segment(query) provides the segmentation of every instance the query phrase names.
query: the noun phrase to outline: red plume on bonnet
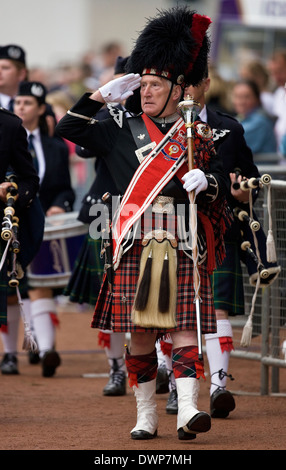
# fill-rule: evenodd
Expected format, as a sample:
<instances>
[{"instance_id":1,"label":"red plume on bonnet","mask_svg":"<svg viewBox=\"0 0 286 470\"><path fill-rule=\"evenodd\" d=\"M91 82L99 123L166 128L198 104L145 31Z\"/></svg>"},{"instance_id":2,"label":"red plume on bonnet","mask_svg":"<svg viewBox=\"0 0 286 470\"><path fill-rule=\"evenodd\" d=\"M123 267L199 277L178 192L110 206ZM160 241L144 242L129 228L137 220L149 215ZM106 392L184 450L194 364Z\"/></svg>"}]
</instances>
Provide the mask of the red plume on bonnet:
<instances>
[{"instance_id":1,"label":"red plume on bonnet","mask_svg":"<svg viewBox=\"0 0 286 470\"><path fill-rule=\"evenodd\" d=\"M190 73L196 60L202 46L204 38L209 26L212 22L212 20L207 16L194 13L193 15L193 19L191 28L191 33L197 44L193 51L193 62L190 63L189 67L186 72L186 75Z\"/></svg>"}]
</instances>

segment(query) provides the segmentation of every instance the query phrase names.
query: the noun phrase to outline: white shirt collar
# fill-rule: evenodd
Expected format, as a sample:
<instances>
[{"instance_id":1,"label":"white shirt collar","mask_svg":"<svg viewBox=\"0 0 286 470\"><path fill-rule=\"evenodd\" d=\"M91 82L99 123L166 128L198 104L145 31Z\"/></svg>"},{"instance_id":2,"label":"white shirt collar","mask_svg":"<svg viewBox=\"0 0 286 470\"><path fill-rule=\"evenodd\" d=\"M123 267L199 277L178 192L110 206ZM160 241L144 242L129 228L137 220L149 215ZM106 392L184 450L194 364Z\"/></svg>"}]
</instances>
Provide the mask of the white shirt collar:
<instances>
[{"instance_id":1,"label":"white shirt collar","mask_svg":"<svg viewBox=\"0 0 286 470\"><path fill-rule=\"evenodd\" d=\"M9 109L9 104L11 100L13 97L10 96L2 93L0 93L0 100L1 106L5 109Z\"/></svg>"},{"instance_id":2,"label":"white shirt collar","mask_svg":"<svg viewBox=\"0 0 286 470\"><path fill-rule=\"evenodd\" d=\"M40 138L40 130L41 129L37 128L32 131L29 131L27 128L26 130L28 137L32 134L33 134L36 139Z\"/></svg>"},{"instance_id":3,"label":"white shirt collar","mask_svg":"<svg viewBox=\"0 0 286 470\"><path fill-rule=\"evenodd\" d=\"M207 114L206 105L204 105L204 106L199 114L200 119L204 122L206 123L207 121Z\"/></svg>"}]
</instances>

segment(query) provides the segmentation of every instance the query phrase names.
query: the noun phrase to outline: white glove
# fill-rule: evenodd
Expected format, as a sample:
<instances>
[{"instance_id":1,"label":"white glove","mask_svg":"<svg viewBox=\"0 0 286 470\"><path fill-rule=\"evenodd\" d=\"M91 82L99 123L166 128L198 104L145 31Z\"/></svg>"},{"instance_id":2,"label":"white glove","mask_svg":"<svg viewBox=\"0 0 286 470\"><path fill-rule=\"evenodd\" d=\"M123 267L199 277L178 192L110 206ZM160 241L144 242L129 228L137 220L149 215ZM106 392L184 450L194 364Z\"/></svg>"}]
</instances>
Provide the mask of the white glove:
<instances>
[{"instance_id":1,"label":"white glove","mask_svg":"<svg viewBox=\"0 0 286 470\"><path fill-rule=\"evenodd\" d=\"M133 91L140 86L141 78L140 74L131 73L115 79L111 81L99 88L99 92L101 93L102 97L106 103L120 103L127 99L129 96L133 95Z\"/></svg>"},{"instance_id":2,"label":"white glove","mask_svg":"<svg viewBox=\"0 0 286 470\"><path fill-rule=\"evenodd\" d=\"M208 186L208 182L206 177L203 171L199 169L193 169L185 174L182 178L184 182L183 188L188 192L190 192L194 190L196 195L200 192L206 190Z\"/></svg>"}]
</instances>

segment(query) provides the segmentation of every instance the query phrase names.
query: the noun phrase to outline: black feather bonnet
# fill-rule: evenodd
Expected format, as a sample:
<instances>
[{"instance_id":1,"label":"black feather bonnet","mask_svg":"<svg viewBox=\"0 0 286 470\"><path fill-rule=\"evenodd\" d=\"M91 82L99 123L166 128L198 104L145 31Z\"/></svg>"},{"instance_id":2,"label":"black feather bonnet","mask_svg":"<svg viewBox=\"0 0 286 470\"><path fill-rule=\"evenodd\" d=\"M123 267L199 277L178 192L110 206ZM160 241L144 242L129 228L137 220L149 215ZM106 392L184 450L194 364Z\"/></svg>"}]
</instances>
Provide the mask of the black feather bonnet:
<instances>
[{"instance_id":1,"label":"black feather bonnet","mask_svg":"<svg viewBox=\"0 0 286 470\"><path fill-rule=\"evenodd\" d=\"M144 29L139 35L132 52L126 65L126 72L140 73L140 75L149 74L158 75L168 79L175 84L180 84L182 87L190 85L196 86L203 79L207 64L210 47L210 42L207 34L207 30L211 22L210 18L198 14L194 11L190 11L187 7L175 7L171 9L159 11L156 17L149 19Z\"/></svg>"}]
</instances>

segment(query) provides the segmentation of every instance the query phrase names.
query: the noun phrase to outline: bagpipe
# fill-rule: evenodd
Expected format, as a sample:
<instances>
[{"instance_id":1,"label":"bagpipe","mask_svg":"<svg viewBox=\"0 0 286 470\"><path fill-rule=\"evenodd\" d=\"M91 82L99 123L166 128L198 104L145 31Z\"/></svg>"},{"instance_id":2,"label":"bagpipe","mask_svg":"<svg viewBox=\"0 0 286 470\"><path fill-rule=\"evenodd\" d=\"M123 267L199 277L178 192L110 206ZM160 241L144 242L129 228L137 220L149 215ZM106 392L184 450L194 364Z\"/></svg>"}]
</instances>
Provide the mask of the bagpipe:
<instances>
[{"instance_id":1,"label":"bagpipe","mask_svg":"<svg viewBox=\"0 0 286 470\"><path fill-rule=\"evenodd\" d=\"M23 273L19 264L17 264L17 255L20 251L20 243L18 238L19 230L19 219L15 214L15 204L18 197L18 191L17 178L12 174L8 174L4 180L12 184L7 188L6 199L6 205L4 209L4 214L2 224L1 239L7 242L4 258L8 257L8 269L7 274L9 279L8 283L10 287L15 287L19 285L19 278L23 278Z\"/></svg>"},{"instance_id":2,"label":"bagpipe","mask_svg":"<svg viewBox=\"0 0 286 470\"><path fill-rule=\"evenodd\" d=\"M245 208L235 207L233 210L233 214L239 225L240 239L240 256L241 260L246 266L249 276L250 285L255 286L255 291L253 296L251 310L242 334L241 345L245 347L249 346L252 334L252 321L255 303L259 288L264 288L269 286L276 280L282 268L277 263L277 259L275 245L272 228L271 205L271 175L265 174L260 177L247 179L244 179L240 182L236 181L233 185L234 189L240 189L244 191L249 191L249 214ZM252 192L253 189L260 189L265 186L268 192L268 202L267 202L269 222L267 237L253 209ZM236 177L238 177L240 170L235 168Z\"/></svg>"},{"instance_id":3,"label":"bagpipe","mask_svg":"<svg viewBox=\"0 0 286 470\"><path fill-rule=\"evenodd\" d=\"M24 272L21 265L17 259L20 252L21 246L19 239L19 218L16 214L16 203L18 196L18 190L17 177L11 173L6 173L5 181L10 183L10 186L6 190L6 201L2 223L1 237L4 242L7 242L2 257L0 265L0 271L1 271L6 261L8 282L9 287L14 288L15 286L24 326L24 336L23 349L28 350L36 350L37 346L30 331L29 324L26 320L24 311L22 305L21 295L19 289L19 280L24 277Z\"/></svg>"}]
</instances>

